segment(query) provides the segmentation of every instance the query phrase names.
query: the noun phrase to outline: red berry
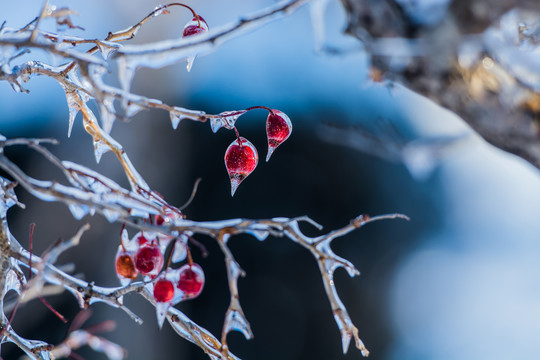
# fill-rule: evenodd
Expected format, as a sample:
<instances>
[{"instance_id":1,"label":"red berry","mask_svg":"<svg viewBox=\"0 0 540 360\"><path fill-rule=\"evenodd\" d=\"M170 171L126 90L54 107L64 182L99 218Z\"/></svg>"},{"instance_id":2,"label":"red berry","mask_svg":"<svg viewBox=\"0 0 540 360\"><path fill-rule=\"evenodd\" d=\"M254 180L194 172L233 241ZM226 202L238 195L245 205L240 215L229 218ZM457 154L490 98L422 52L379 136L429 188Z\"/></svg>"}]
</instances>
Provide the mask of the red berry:
<instances>
[{"instance_id":1,"label":"red berry","mask_svg":"<svg viewBox=\"0 0 540 360\"><path fill-rule=\"evenodd\" d=\"M204 273L201 267L197 264L190 265L186 264L179 269L179 280L177 286L183 293L183 298L188 299L197 297L201 292L203 288L205 280Z\"/></svg>"},{"instance_id":2,"label":"red berry","mask_svg":"<svg viewBox=\"0 0 540 360\"><path fill-rule=\"evenodd\" d=\"M186 24L183 30L183 37L191 36L194 35L205 32L209 30L209 28L206 22L201 16L197 15L193 17L191 21Z\"/></svg>"},{"instance_id":3,"label":"red berry","mask_svg":"<svg viewBox=\"0 0 540 360\"><path fill-rule=\"evenodd\" d=\"M155 218L155 223L159 226L161 226L165 221L164 217L160 215L156 215Z\"/></svg>"},{"instance_id":4,"label":"red berry","mask_svg":"<svg viewBox=\"0 0 540 360\"><path fill-rule=\"evenodd\" d=\"M225 163L231 182L231 195L234 195L237 188L242 181L253 172L258 162L258 154L256 149L251 142L244 138L240 137L231 143L227 149L225 155Z\"/></svg>"},{"instance_id":5,"label":"red berry","mask_svg":"<svg viewBox=\"0 0 540 360\"><path fill-rule=\"evenodd\" d=\"M140 247L135 257L135 265L137 270L143 275L154 275L158 273L161 268L163 264L164 260L163 256L158 246L155 242L147 243Z\"/></svg>"},{"instance_id":6,"label":"red berry","mask_svg":"<svg viewBox=\"0 0 540 360\"><path fill-rule=\"evenodd\" d=\"M138 276L138 272L135 266L134 262L132 258L127 252L121 252L117 255L115 265L117 274L121 277L128 279L134 279Z\"/></svg>"},{"instance_id":7,"label":"red berry","mask_svg":"<svg viewBox=\"0 0 540 360\"><path fill-rule=\"evenodd\" d=\"M278 110L273 109L271 113L267 117L266 127L268 142L268 151L266 161L268 161L274 150L289 137L292 131L292 124L288 116L282 112Z\"/></svg>"},{"instance_id":8,"label":"red berry","mask_svg":"<svg viewBox=\"0 0 540 360\"><path fill-rule=\"evenodd\" d=\"M163 303L169 302L173 299L174 295L174 284L170 281L166 279L162 278L157 281L154 285L153 293L155 301Z\"/></svg>"},{"instance_id":9,"label":"red berry","mask_svg":"<svg viewBox=\"0 0 540 360\"><path fill-rule=\"evenodd\" d=\"M146 238L142 235L141 235L137 238L137 242L138 246L141 246L147 243L148 243L148 239Z\"/></svg>"}]
</instances>

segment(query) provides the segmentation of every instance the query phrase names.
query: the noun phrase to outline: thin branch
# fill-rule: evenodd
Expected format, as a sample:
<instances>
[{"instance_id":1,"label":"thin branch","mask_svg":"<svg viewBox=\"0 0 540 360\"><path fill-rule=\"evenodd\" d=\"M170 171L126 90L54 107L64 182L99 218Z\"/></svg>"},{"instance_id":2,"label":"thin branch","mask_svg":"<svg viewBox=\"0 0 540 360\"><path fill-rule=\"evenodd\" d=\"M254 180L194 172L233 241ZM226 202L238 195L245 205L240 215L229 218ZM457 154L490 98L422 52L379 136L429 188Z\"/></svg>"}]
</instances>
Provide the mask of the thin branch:
<instances>
[{"instance_id":1,"label":"thin branch","mask_svg":"<svg viewBox=\"0 0 540 360\"><path fill-rule=\"evenodd\" d=\"M273 20L289 14L311 1L309 0L289 0L280 2L256 13L245 17L235 22L192 38L183 38L176 40L163 41L154 43L150 46L146 45L126 45L113 56L117 58L125 57L133 65L137 67L142 66L146 67L157 68L172 64L181 61L191 54L207 52L228 40L261 26Z\"/></svg>"}]
</instances>

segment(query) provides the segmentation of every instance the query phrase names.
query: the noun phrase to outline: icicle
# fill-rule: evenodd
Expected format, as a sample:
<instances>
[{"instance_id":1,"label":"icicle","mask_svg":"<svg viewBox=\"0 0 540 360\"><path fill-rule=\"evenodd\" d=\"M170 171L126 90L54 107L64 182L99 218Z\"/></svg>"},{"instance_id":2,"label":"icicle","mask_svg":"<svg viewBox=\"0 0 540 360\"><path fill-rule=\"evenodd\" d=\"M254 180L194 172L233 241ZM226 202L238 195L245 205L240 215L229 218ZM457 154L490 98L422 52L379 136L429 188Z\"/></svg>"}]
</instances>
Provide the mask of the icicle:
<instances>
[{"instance_id":1,"label":"icicle","mask_svg":"<svg viewBox=\"0 0 540 360\"><path fill-rule=\"evenodd\" d=\"M344 329L341 329L342 345L343 353L346 354L350 345L350 342L352 337L350 333ZM337 316L335 316L336 322L337 320Z\"/></svg>"},{"instance_id":2,"label":"icicle","mask_svg":"<svg viewBox=\"0 0 540 360\"><path fill-rule=\"evenodd\" d=\"M235 127L236 122L239 117L248 111L242 110L238 111L229 111L223 112L219 114L219 118L211 118L210 121L211 129L215 134L220 128L224 127L231 130Z\"/></svg>"},{"instance_id":3,"label":"icicle","mask_svg":"<svg viewBox=\"0 0 540 360\"><path fill-rule=\"evenodd\" d=\"M110 134L115 120L116 120L116 116L114 106L114 97L104 97L102 103L100 103L100 111L102 127L106 134Z\"/></svg>"},{"instance_id":4,"label":"icicle","mask_svg":"<svg viewBox=\"0 0 540 360\"><path fill-rule=\"evenodd\" d=\"M130 118L134 116L141 111L146 110L146 108L136 103L130 103L128 100L127 107L125 107L125 116L128 118Z\"/></svg>"},{"instance_id":5,"label":"icicle","mask_svg":"<svg viewBox=\"0 0 540 360\"><path fill-rule=\"evenodd\" d=\"M2 293L6 294L9 290L13 290L18 293L16 294L21 294L22 285L20 280L16 272L12 269L8 271L4 286L4 292ZM25 282L24 276L21 280Z\"/></svg>"},{"instance_id":6,"label":"icicle","mask_svg":"<svg viewBox=\"0 0 540 360\"><path fill-rule=\"evenodd\" d=\"M250 230L252 231L247 231L245 232L253 236L258 240L260 241L264 241L269 235L269 232L266 230Z\"/></svg>"},{"instance_id":7,"label":"icicle","mask_svg":"<svg viewBox=\"0 0 540 360\"><path fill-rule=\"evenodd\" d=\"M125 56L120 56L117 61L118 71L118 76L121 86L124 91L129 92L135 71L135 67L133 66L127 61Z\"/></svg>"},{"instance_id":8,"label":"icicle","mask_svg":"<svg viewBox=\"0 0 540 360\"><path fill-rule=\"evenodd\" d=\"M107 144L100 140L96 141L94 139L94 153L96 160L97 163L99 163L101 158L103 154L109 151L111 151L111 149Z\"/></svg>"},{"instance_id":9,"label":"icicle","mask_svg":"<svg viewBox=\"0 0 540 360\"><path fill-rule=\"evenodd\" d=\"M159 328L161 329L162 327L167 314L167 312L170 306L170 303L161 303L157 302L155 307L156 309L156 314Z\"/></svg>"},{"instance_id":10,"label":"icicle","mask_svg":"<svg viewBox=\"0 0 540 360\"><path fill-rule=\"evenodd\" d=\"M0 175L0 197L4 201L0 201L0 219L5 218L6 216L7 210L18 203L17 198L13 189L8 187L11 182ZM0 135L0 141L5 141L6 139L4 136ZM7 191L4 189L9 189Z\"/></svg>"},{"instance_id":11,"label":"icicle","mask_svg":"<svg viewBox=\"0 0 540 360\"><path fill-rule=\"evenodd\" d=\"M187 63L186 67L188 72L190 72L193 65L194 61L196 57L196 55L194 55L187 58Z\"/></svg>"},{"instance_id":12,"label":"icicle","mask_svg":"<svg viewBox=\"0 0 540 360\"><path fill-rule=\"evenodd\" d=\"M170 115L171 123L173 129L176 130L180 122L184 117L180 114L174 111L172 111L168 114Z\"/></svg>"},{"instance_id":13,"label":"icicle","mask_svg":"<svg viewBox=\"0 0 540 360\"><path fill-rule=\"evenodd\" d=\"M329 0L316 0L311 2L310 7L310 11L312 26L314 37L314 43L316 51L320 51L324 48L325 32L325 23L324 18L328 4Z\"/></svg>"},{"instance_id":14,"label":"icicle","mask_svg":"<svg viewBox=\"0 0 540 360\"><path fill-rule=\"evenodd\" d=\"M253 338L253 334L247 321L243 315L239 312L235 310L228 312L225 322L225 332L228 333L232 330L237 331L242 333L247 340L251 339Z\"/></svg>"},{"instance_id":15,"label":"icicle","mask_svg":"<svg viewBox=\"0 0 540 360\"><path fill-rule=\"evenodd\" d=\"M80 110L80 103L81 101L78 94L77 93L66 88L64 88L65 93L68 107L69 115L68 133L68 137L70 137L72 130L75 118L77 114Z\"/></svg>"},{"instance_id":16,"label":"icicle","mask_svg":"<svg viewBox=\"0 0 540 360\"><path fill-rule=\"evenodd\" d=\"M159 5L154 8L153 18L159 16L163 14L168 14L170 13L168 9L167 9L165 5Z\"/></svg>"},{"instance_id":17,"label":"icicle","mask_svg":"<svg viewBox=\"0 0 540 360\"><path fill-rule=\"evenodd\" d=\"M117 62L118 73L118 77L122 90L129 94L132 81L136 70L136 66L128 62L125 56L119 56ZM128 101L125 97L121 103L123 108L127 111L128 105Z\"/></svg>"}]
</instances>

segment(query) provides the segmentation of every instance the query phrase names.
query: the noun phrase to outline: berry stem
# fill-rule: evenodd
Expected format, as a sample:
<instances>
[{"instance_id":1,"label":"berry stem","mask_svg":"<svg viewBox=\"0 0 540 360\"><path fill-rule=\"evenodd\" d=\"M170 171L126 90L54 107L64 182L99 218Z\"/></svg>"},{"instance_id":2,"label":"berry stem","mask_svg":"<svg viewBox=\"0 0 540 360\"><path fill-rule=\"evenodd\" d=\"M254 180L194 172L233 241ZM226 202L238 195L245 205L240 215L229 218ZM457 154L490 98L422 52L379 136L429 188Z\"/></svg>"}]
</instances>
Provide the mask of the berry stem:
<instances>
[{"instance_id":1,"label":"berry stem","mask_svg":"<svg viewBox=\"0 0 540 360\"><path fill-rule=\"evenodd\" d=\"M240 147L242 147L243 146L241 138L238 131L236 127L234 127L234 131L235 131L238 142Z\"/></svg>"},{"instance_id":2,"label":"berry stem","mask_svg":"<svg viewBox=\"0 0 540 360\"><path fill-rule=\"evenodd\" d=\"M29 279L33 278L32 277L32 264L33 244L33 239L34 229L36 224L35 223L31 223L30 225L29 240L29 254L30 252L29 261Z\"/></svg>"},{"instance_id":3,"label":"berry stem","mask_svg":"<svg viewBox=\"0 0 540 360\"><path fill-rule=\"evenodd\" d=\"M187 249L187 260L190 267L190 270L193 265L194 264L190 249L189 248L188 246Z\"/></svg>"},{"instance_id":4,"label":"berry stem","mask_svg":"<svg viewBox=\"0 0 540 360\"><path fill-rule=\"evenodd\" d=\"M178 242L178 238L174 238L173 240L173 244L165 265L165 271L169 268L172 262L172 255L174 252Z\"/></svg>"},{"instance_id":5,"label":"berry stem","mask_svg":"<svg viewBox=\"0 0 540 360\"><path fill-rule=\"evenodd\" d=\"M271 108L264 106L251 106L253 107L246 108L246 109L233 112L227 114L227 116L231 116L240 115L248 111L256 109L264 109L268 111L273 115L275 115L275 112ZM205 120L214 118L217 119L221 118L224 116L222 114L218 114L214 115L206 114L204 118Z\"/></svg>"},{"instance_id":6,"label":"berry stem","mask_svg":"<svg viewBox=\"0 0 540 360\"><path fill-rule=\"evenodd\" d=\"M40 295L38 296L40 300L40 301L64 323L67 323L67 321L63 315L62 315L55 309Z\"/></svg>"},{"instance_id":7,"label":"berry stem","mask_svg":"<svg viewBox=\"0 0 540 360\"><path fill-rule=\"evenodd\" d=\"M265 106L254 106L247 108L244 110L249 111L255 109L264 109L268 111L273 115L275 115L274 111L270 108Z\"/></svg>"},{"instance_id":8,"label":"berry stem","mask_svg":"<svg viewBox=\"0 0 540 360\"><path fill-rule=\"evenodd\" d=\"M208 256L208 252L205 246L200 242L192 237L193 236L185 235L187 236L190 243L191 243L200 249L202 257L205 258Z\"/></svg>"},{"instance_id":9,"label":"berry stem","mask_svg":"<svg viewBox=\"0 0 540 360\"><path fill-rule=\"evenodd\" d=\"M195 182L193 187L192 192L190 197L185 204L181 206L178 210L181 212L183 210L188 206L189 206L194 199L195 195L196 195L199 184L202 180L203 179L199 177Z\"/></svg>"},{"instance_id":10,"label":"berry stem","mask_svg":"<svg viewBox=\"0 0 540 360\"><path fill-rule=\"evenodd\" d=\"M127 252L125 246L123 242L122 234L125 228L126 224L127 223L123 223L121 231L120 243L123 251L124 253Z\"/></svg>"},{"instance_id":11,"label":"berry stem","mask_svg":"<svg viewBox=\"0 0 540 360\"><path fill-rule=\"evenodd\" d=\"M197 19L199 28L202 28L200 22L199 15L190 7L189 6L182 3L170 3L161 6L155 9L152 14L156 12L166 8L170 6L181 6L185 8L186 8L192 12L194 18Z\"/></svg>"}]
</instances>

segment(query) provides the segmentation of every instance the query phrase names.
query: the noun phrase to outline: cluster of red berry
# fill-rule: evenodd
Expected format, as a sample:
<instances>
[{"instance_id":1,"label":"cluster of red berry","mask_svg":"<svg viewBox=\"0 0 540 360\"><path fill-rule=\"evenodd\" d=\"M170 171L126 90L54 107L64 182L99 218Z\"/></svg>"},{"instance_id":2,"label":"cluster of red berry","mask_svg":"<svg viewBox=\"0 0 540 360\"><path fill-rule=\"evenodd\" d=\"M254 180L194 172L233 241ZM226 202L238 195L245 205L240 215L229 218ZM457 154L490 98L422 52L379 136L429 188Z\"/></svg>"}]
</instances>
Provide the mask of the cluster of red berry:
<instances>
[{"instance_id":1,"label":"cluster of red berry","mask_svg":"<svg viewBox=\"0 0 540 360\"><path fill-rule=\"evenodd\" d=\"M237 132L237 139L230 144L225 153L225 163L231 183L231 194L233 195L241 182L249 175L253 172L258 163L258 154L256 149L252 143L243 137L240 137ZM268 149L266 159L267 162L275 149L289 137L292 130L292 124L288 116L282 112L278 110L266 108L269 112L266 123L266 128L268 143ZM250 110L256 108L264 108L266 107L256 106L245 110Z\"/></svg>"},{"instance_id":2,"label":"cluster of red berry","mask_svg":"<svg viewBox=\"0 0 540 360\"><path fill-rule=\"evenodd\" d=\"M192 261L187 244L188 236L183 234L176 238L162 233L138 232L132 239L128 238L127 232L124 228L115 261L116 273L122 285L127 285L141 275L147 283L146 287L152 293L155 299L159 325L162 325L168 307L175 305L179 302L197 297L202 291L205 281L205 276L201 267ZM164 264L164 253L173 240L174 242L170 257L170 262L177 263L187 258L188 262L179 268L173 269L168 264ZM159 225L176 220L180 215L170 210L165 216L155 216L155 223Z\"/></svg>"},{"instance_id":3,"label":"cluster of red berry","mask_svg":"<svg viewBox=\"0 0 540 360\"><path fill-rule=\"evenodd\" d=\"M116 268L116 273L123 286L127 285L141 275L147 283L146 287L153 295L155 301L159 326L161 327L165 318L168 307L173 306L181 301L197 297L203 289L205 278L202 268L192 260L188 246L189 234L182 234L176 237L157 232L139 232L129 240L127 232L124 228L121 237L121 242L117 252L115 264ZM237 139L230 144L225 153L225 164L231 181L232 195L243 180L253 172L258 163L258 152L252 143L239 135L233 123L232 127L236 131ZM281 111L261 106L255 106L236 113L227 113L237 117L250 110L261 108L269 111L266 123L266 128L268 143L267 162L277 147L289 137L292 130L292 125L288 116ZM183 28L183 38L206 32L209 28L205 20L186 5L174 3L188 8L193 12L193 19ZM159 215L154 218L156 224L172 223L181 218L181 213L170 210L166 210L164 215ZM164 257L165 251L173 243L169 262L165 264ZM174 269L169 266L171 262L177 263L187 259L187 263L179 268ZM188 58L188 70L190 61Z\"/></svg>"}]
</instances>

